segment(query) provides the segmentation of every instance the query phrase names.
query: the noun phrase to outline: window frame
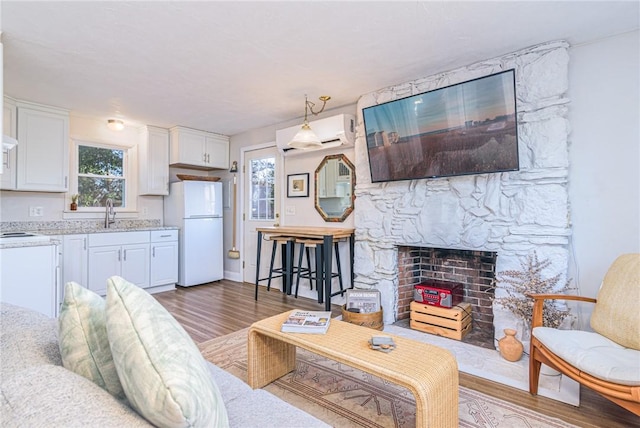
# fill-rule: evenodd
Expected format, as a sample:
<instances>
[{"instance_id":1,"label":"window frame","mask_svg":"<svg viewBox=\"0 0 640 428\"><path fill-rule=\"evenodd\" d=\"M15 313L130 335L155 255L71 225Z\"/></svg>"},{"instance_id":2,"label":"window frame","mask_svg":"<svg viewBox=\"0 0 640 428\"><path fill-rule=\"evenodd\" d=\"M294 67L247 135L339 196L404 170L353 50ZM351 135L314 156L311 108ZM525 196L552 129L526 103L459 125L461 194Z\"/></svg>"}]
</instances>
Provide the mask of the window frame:
<instances>
[{"instance_id":1,"label":"window frame","mask_svg":"<svg viewBox=\"0 0 640 428\"><path fill-rule=\"evenodd\" d=\"M71 195L78 194L79 160L79 146L84 146L123 151L123 178L125 182L125 190L124 207L115 207L115 212L137 212L137 145L125 144L120 144L112 142L100 142L77 139L72 139L70 166L70 183L68 195L70 201ZM78 207L74 213L103 213L105 208L103 207Z\"/></svg>"}]
</instances>

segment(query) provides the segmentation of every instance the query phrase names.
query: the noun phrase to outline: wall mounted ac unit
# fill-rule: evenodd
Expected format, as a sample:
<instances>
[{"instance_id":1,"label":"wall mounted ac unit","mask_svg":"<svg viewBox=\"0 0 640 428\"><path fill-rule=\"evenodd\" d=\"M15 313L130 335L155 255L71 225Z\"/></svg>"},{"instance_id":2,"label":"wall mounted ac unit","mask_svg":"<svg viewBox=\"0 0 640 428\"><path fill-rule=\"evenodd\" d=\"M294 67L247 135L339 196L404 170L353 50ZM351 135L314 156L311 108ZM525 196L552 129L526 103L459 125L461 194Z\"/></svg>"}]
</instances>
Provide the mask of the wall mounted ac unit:
<instances>
[{"instance_id":1,"label":"wall mounted ac unit","mask_svg":"<svg viewBox=\"0 0 640 428\"><path fill-rule=\"evenodd\" d=\"M347 114L341 114L327 118L309 122L309 125L323 144L319 148L307 149L296 149L288 147L288 144L300 129L302 124L279 130L276 131L276 143L279 150L286 156L302 154L325 149L341 146L353 146L355 138L355 116Z\"/></svg>"}]
</instances>

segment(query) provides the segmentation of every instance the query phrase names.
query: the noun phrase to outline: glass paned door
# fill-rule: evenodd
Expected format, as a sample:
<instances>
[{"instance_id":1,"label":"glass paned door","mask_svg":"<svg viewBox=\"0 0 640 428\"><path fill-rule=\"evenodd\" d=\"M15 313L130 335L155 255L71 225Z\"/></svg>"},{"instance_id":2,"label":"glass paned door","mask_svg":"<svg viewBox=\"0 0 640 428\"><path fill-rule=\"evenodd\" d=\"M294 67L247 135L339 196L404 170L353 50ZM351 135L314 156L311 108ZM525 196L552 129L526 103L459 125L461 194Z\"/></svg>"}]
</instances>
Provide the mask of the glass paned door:
<instances>
[{"instance_id":1,"label":"glass paned door","mask_svg":"<svg viewBox=\"0 0 640 428\"><path fill-rule=\"evenodd\" d=\"M280 186L280 162L281 156L275 147L244 152L243 188L244 200L243 245L245 249L243 276L243 282L255 283L257 251L257 227L273 226L279 224ZM268 271L271 252L271 243L263 240L260 268L260 277L268 276ZM279 286L279 281L273 281L272 286Z\"/></svg>"}]
</instances>

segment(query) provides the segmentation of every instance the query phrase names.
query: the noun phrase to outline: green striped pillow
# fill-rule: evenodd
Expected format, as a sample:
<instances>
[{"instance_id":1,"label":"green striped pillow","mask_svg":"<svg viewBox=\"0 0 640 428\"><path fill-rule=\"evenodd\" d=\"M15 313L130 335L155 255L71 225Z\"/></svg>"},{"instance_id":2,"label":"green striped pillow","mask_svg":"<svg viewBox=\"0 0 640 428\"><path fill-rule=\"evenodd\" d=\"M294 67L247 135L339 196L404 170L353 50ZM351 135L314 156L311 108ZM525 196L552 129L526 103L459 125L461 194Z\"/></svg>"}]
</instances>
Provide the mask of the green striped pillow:
<instances>
[{"instance_id":1,"label":"green striped pillow","mask_svg":"<svg viewBox=\"0 0 640 428\"><path fill-rule=\"evenodd\" d=\"M119 377L130 404L151 423L161 427L196 426L225 427L229 425L226 410L219 391L210 374L205 361L195 343L175 319L147 292L115 275L107 280L107 330L110 344Z\"/></svg>"},{"instance_id":2,"label":"green striped pillow","mask_svg":"<svg viewBox=\"0 0 640 428\"><path fill-rule=\"evenodd\" d=\"M68 282L65 287L65 294L58 321L59 335L59 347L64 367L92 381L119 399L124 399L125 395L117 373L111 352L107 335L105 305L104 298L74 282Z\"/></svg>"}]
</instances>

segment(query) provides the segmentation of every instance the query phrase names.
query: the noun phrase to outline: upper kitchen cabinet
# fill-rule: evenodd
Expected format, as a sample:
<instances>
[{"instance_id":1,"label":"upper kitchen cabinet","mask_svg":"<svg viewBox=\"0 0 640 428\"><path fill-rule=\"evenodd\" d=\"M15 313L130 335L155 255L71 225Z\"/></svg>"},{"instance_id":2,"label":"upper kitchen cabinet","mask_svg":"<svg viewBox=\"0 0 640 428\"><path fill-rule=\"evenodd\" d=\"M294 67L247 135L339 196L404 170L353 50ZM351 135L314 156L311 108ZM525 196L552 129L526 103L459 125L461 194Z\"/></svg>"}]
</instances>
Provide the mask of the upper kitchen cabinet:
<instances>
[{"instance_id":1,"label":"upper kitchen cabinet","mask_svg":"<svg viewBox=\"0 0 640 428\"><path fill-rule=\"evenodd\" d=\"M151 126L146 126L141 129L141 138L139 146L139 195L169 195L169 190L168 186L169 178L169 130Z\"/></svg>"},{"instance_id":2,"label":"upper kitchen cabinet","mask_svg":"<svg viewBox=\"0 0 640 428\"><path fill-rule=\"evenodd\" d=\"M181 127L174 127L170 129L170 165L173 166L205 170L220 169L229 169L229 138L223 135Z\"/></svg>"},{"instance_id":3,"label":"upper kitchen cabinet","mask_svg":"<svg viewBox=\"0 0 640 428\"><path fill-rule=\"evenodd\" d=\"M16 188L16 160L17 146L11 149L11 150L3 148L2 153L2 168L0 176L0 189L12 190ZM3 134L17 139L17 109L15 100L8 97L4 97L3 104Z\"/></svg>"},{"instance_id":4,"label":"upper kitchen cabinet","mask_svg":"<svg viewBox=\"0 0 640 428\"><path fill-rule=\"evenodd\" d=\"M17 146L16 186L15 190L27 191L64 192L68 190L69 156L69 113L65 110L25 102L17 101L17 138L19 142Z\"/></svg>"}]
</instances>

